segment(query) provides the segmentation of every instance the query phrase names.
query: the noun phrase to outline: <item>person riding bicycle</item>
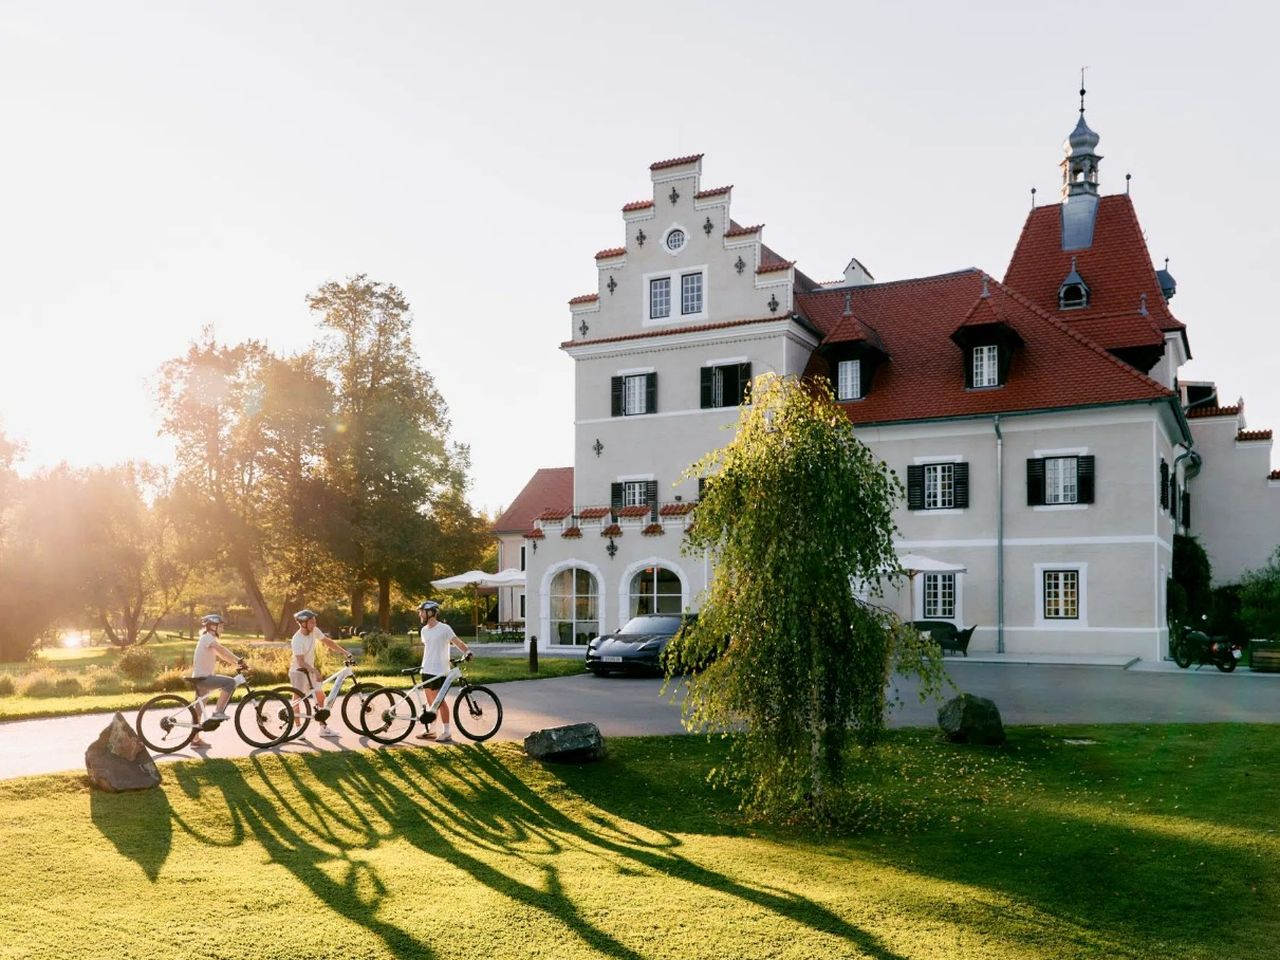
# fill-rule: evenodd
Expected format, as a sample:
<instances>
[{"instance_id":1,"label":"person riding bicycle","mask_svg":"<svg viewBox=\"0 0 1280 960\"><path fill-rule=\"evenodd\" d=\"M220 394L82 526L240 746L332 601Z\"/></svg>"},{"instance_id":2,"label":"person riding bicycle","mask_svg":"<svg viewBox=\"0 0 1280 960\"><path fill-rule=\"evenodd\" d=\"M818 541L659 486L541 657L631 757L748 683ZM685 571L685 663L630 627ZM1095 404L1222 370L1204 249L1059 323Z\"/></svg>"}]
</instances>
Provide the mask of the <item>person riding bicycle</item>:
<instances>
[{"instance_id":1,"label":"person riding bicycle","mask_svg":"<svg viewBox=\"0 0 1280 960\"><path fill-rule=\"evenodd\" d=\"M216 711L209 717L213 720L227 720L226 708L236 684L232 677L216 674L216 661L220 659L240 667L243 661L219 642L224 618L216 614L206 614L200 621L204 629L197 642L193 658L191 677L195 682L195 688L197 717L202 717L205 697L215 690L220 691ZM195 748L208 748L208 742L197 732L190 745Z\"/></svg>"},{"instance_id":2,"label":"person riding bicycle","mask_svg":"<svg viewBox=\"0 0 1280 960\"><path fill-rule=\"evenodd\" d=\"M321 675L315 664L315 648L317 640L345 659L352 657L349 652L322 632L316 624L316 614L307 607L293 615L299 627L291 640L290 683L304 694L314 690L317 710L324 708L325 699ZM334 740L340 735L322 721L320 735Z\"/></svg>"},{"instance_id":3,"label":"person riding bicycle","mask_svg":"<svg viewBox=\"0 0 1280 960\"><path fill-rule=\"evenodd\" d=\"M424 677L436 677L428 682L424 692L428 705L433 705L438 691L441 687L450 668L449 649L451 645L456 647L470 660L472 656L471 651L456 635L449 625L438 620L440 604L435 601L425 600L417 607L423 625L420 632L424 650L420 669ZM442 744L452 742L450 709L442 700L439 710L441 728L438 736L428 728L419 735L420 739L435 739Z\"/></svg>"}]
</instances>

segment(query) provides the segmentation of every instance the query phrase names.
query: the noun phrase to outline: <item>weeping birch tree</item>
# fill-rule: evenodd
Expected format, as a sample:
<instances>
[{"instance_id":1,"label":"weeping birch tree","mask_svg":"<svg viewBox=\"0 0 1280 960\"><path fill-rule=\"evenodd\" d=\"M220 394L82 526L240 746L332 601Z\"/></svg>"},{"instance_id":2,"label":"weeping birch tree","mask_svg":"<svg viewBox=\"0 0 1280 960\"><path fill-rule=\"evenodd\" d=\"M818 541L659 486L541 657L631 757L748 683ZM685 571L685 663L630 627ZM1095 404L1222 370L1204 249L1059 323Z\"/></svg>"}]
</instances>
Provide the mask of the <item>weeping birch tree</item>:
<instances>
[{"instance_id":1,"label":"weeping birch tree","mask_svg":"<svg viewBox=\"0 0 1280 960\"><path fill-rule=\"evenodd\" d=\"M697 621L674 641L668 661L670 669L698 668L688 681L684 720L691 729L734 730L729 762L714 777L740 791L745 809L760 816L800 817L826 823L835 819L851 750L874 743L885 729L886 683L893 669L920 673L929 692L941 685L942 666L926 643L884 606L858 596L851 585L863 583L874 598L880 578L900 572L893 547L893 510L904 494L897 476L862 444L825 386L768 375L756 380L750 404L743 406L733 441L694 464L686 474L707 480L684 545L686 553L710 552L716 569Z\"/></svg>"}]
</instances>

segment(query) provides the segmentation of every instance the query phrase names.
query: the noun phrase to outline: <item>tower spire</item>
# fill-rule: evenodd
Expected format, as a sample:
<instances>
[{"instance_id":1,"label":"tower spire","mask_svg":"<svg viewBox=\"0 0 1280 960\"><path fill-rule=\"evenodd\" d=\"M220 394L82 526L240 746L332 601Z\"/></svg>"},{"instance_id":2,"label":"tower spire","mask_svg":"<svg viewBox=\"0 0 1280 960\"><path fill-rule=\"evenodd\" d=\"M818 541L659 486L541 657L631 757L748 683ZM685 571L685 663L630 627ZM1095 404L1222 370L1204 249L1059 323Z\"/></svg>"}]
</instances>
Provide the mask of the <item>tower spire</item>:
<instances>
[{"instance_id":1,"label":"tower spire","mask_svg":"<svg viewBox=\"0 0 1280 960\"><path fill-rule=\"evenodd\" d=\"M1075 127L1063 144L1064 156L1061 162L1062 174L1061 195L1063 199L1063 250L1079 249L1090 246L1099 194L1099 167L1102 157L1095 152L1100 138L1088 125L1084 117L1086 88L1084 80L1086 67L1082 67L1081 72L1079 117Z\"/></svg>"},{"instance_id":2,"label":"tower spire","mask_svg":"<svg viewBox=\"0 0 1280 960\"><path fill-rule=\"evenodd\" d=\"M1082 66L1081 69L1081 86L1079 91L1080 97L1080 103L1079 112L1082 118L1085 111L1085 96L1086 92L1085 85L1085 73L1086 67Z\"/></svg>"}]
</instances>

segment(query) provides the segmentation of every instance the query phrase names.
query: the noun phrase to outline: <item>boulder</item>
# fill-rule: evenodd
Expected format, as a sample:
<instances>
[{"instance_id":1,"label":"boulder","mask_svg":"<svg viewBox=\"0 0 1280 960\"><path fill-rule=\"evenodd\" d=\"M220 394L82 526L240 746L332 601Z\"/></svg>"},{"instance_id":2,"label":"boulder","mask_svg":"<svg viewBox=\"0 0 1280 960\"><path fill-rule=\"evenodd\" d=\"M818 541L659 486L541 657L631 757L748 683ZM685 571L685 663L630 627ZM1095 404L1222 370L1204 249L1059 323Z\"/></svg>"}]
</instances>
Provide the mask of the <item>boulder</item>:
<instances>
[{"instance_id":1,"label":"boulder","mask_svg":"<svg viewBox=\"0 0 1280 960\"><path fill-rule=\"evenodd\" d=\"M85 760L90 782L94 787L111 792L147 789L158 786L161 779L159 772L146 747L119 712L86 751Z\"/></svg>"},{"instance_id":2,"label":"boulder","mask_svg":"<svg viewBox=\"0 0 1280 960\"><path fill-rule=\"evenodd\" d=\"M1006 738L998 708L992 700L967 694L962 694L944 704L938 711L938 724L949 740L963 743L996 745L1004 743Z\"/></svg>"},{"instance_id":3,"label":"boulder","mask_svg":"<svg viewBox=\"0 0 1280 960\"><path fill-rule=\"evenodd\" d=\"M553 762L582 763L602 760L606 754L605 744L598 728L594 723L579 723L533 731L524 739L524 747L527 755L535 759Z\"/></svg>"}]
</instances>

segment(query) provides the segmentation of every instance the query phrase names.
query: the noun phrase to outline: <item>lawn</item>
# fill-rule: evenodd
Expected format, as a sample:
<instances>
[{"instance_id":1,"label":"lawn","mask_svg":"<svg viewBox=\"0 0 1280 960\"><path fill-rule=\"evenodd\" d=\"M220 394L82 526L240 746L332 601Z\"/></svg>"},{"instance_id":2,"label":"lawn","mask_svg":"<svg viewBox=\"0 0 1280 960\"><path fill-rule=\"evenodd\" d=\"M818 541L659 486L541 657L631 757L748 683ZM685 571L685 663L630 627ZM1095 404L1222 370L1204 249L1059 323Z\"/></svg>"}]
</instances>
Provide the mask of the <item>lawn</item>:
<instances>
[{"instance_id":1,"label":"lawn","mask_svg":"<svg viewBox=\"0 0 1280 960\"><path fill-rule=\"evenodd\" d=\"M36 697L0 696L0 722L6 721L109 711L135 709L157 694L149 692L130 692L122 694ZM527 679L539 679L583 673L582 661L577 659L544 657L539 662L539 673L529 674L527 658L516 657L502 658L478 657L465 667L465 673L472 682L484 684ZM366 675L357 668L361 682L373 682L396 686L407 686L406 678L398 674L373 673ZM330 670L341 665L330 663Z\"/></svg>"},{"instance_id":2,"label":"lawn","mask_svg":"<svg viewBox=\"0 0 1280 960\"><path fill-rule=\"evenodd\" d=\"M872 828L843 839L742 823L727 795L707 788L703 771L721 758L723 744L692 737L613 739L608 761L587 767L544 767L525 759L515 744L220 760L165 765L163 790L131 795L94 794L73 774L0 783L0 887L20 892L22 906L0 917L0 957L293 957L777 958L1272 958L1280 938L1280 845L1273 822L1280 798L1280 741L1274 727L1221 726L1020 728L1002 750L954 748L927 731L896 732L874 762L859 764L867 785L858 794Z\"/></svg>"}]
</instances>

